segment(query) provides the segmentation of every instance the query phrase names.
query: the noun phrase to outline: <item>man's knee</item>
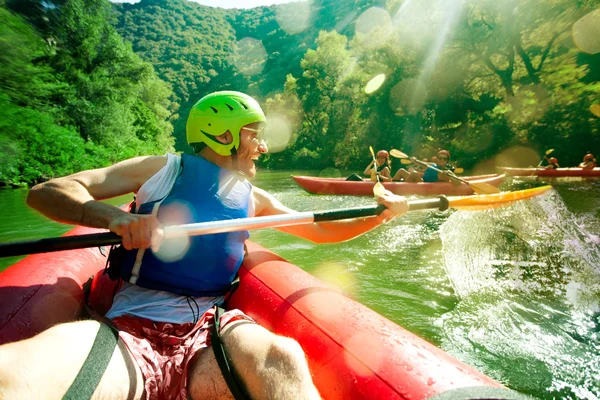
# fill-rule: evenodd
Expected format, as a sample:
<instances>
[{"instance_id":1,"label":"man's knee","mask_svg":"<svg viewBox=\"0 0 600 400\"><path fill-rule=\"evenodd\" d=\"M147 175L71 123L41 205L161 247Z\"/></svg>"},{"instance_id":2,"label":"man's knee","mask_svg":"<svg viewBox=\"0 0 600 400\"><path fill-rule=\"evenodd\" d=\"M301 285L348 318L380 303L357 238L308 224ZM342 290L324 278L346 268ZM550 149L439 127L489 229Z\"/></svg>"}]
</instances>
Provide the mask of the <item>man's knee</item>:
<instances>
[{"instance_id":1,"label":"man's knee","mask_svg":"<svg viewBox=\"0 0 600 400\"><path fill-rule=\"evenodd\" d=\"M274 336L274 337L269 346L266 359L266 366L278 366L289 372L290 368L304 370L306 367L306 358L303 350L297 341L286 337Z\"/></svg>"}]
</instances>

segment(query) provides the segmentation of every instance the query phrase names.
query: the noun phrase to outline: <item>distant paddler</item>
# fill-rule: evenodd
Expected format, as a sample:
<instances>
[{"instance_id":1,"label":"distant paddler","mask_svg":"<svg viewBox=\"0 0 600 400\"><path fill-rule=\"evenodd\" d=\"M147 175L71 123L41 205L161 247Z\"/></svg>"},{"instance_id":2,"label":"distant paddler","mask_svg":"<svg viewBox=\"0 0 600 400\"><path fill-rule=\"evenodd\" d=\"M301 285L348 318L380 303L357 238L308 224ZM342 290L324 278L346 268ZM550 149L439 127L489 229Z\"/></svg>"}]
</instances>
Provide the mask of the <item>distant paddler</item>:
<instances>
[{"instance_id":1,"label":"distant paddler","mask_svg":"<svg viewBox=\"0 0 600 400\"><path fill-rule=\"evenodd\" d=\"M558 161L556 157L552 157L547 160L548 161L548 165L544 168L547 169L556 169L560 168Z\"/></svg>"},{"instance_id":2,"label":"distant paddler","mask_svg":"<svg viewBox=\"0 0 600 400\"><path fill-rule=\"evenodd\" d=\"M584 157L582 162L579 165L580 168L585 169L592 169L596 167L597 165L595 157L591 152L588 152Z\"/></svg>"},{"instance_id":3,"label":"distant paddler","mask_svg":"<svg viewBox=\"0 0 600 400\"><path fill-rule=\"evenodd\" d=\"M379 150L376 156L376 160L372 160L369 164L364 170L363 174L370 177L372 181L377 181L377 175L380 181L387 182L392 180L391 176L390 167L391 164L389 156L389 152L385 150Z\"/></svg>"},{"instance_id":4,"label":"distant paddler","mask_svg":"<svg viewBox=\"0 0 600 400\"><path fill-rule=\"evenodd\" d=\"M416 169L407 170L402 168L397 171L393 178L394 181L399 181L403 180L406 182L439 182L441 181L446 182L451 180L448 175L452 173L453 167L449 164L450 154L447 150L442 149L438 151L436 156L432 158L433 162L431 166L443 171L440 173L431 168L426 168L422 174Z\"/></svg>"}]
</instances>

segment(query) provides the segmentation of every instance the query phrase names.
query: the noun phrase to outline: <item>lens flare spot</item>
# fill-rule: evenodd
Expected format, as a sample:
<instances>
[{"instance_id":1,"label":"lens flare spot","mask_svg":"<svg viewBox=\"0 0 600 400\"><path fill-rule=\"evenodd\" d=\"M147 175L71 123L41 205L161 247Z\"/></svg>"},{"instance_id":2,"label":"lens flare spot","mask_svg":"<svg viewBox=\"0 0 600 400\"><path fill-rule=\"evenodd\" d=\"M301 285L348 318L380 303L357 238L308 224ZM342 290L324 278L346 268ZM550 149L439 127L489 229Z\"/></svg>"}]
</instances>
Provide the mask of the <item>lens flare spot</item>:
<instances>
[{"instance_id":1,"label":"lens flare spot","mask_svg":"<svg viewBox=\"0 0 600 400\"><path fill-rule=\"evenodd\" d=\"M351 297L356 286L357 280L353 273L348 270L347 266L338 263L326 262L316 267L313 273L314 276L327 283L346 295Z\"/></svg>"},{"instance_id":2,"label":"lens flare spot","mask_svg":"<svg viewBox=\"0 0 600 400\"><path fill-rule=\"evenodd\" d=\"M171 228L169 231L175 233L176 237L164 239L158 251L154 253L157 258L164 262L173 262L181 260L187 253L190 243L190 238L188 237L183 229L175 228Z\"/></svg>"},{"instance_id":3,"label":"lens flare spot","mask_svg":"<svg viewBox=\"0 0 600 400\"><path fill-rule=\"evenodd\" d=\"M573 24L572 33L573 40L576 46L583 52L593 54L600 52L600 9L598 9L586 15Z\"/></svg>"},{"instance_id":4,"label":"lens flare spot","mask_svg":"<svg viewBox=\"0 0 600 400\"><path fill-rule=\"evenodd\" d=\"M282 114L271 114L267 117L268 121L264 135L264 139L269 149L269 153L276 153L284 150L290 142L292 135L292 124L286 116Z\"/></svg>"},{"instance_id":5,"label":"lens flare spot","mask_svg":"<svg viewBox=\"0 0 600 400\"><path fill-rule=\"evenodd\" d=\"M296 34L304 31L309 27L311 15L309 4L309 2L296 2L294 3L284 4L276 8L276 14L275 18L281 28L289 35Z\"/></svg>"},{"instance_id":6,"label":"lens flare spot","mask_svg":"<svg viewBox=\"0 0 600 400\"><path fill-rule=\"evenodd\" d=\"M181 202L174 202L161 207L161 220L169 233L169 238L165 238L161 244L157 252L155 252L156 257L165 262L174 262L183 258L186 254L189 248L190 243L190 239L184 230L176 227L180 225L193 222L192 213L188 204Z\"/></svg>"},{"instance_id":7,"label":"lens flare spot","mask_svg":"<svg viewBox=\"0 0 600 400\"><path fill-rule=\"evenodd\" d=\"M385 81L386 77L386 75L382 73L377 75L370 80L366 85L364 90L366 94L370 94L378 90Z\"/></svg>"},{"instance_id":8,"label":"lens flare spot","mask_svg":"<svg viewBox=\"0 0 600 400\"><path fill-rule=\"evenodd\" d=\"M349 339L344 343L344 347L347 351L343 354L347 366L357 374L363 376L368 376L373 374L378 370L385 353L379 341L373 340L372 336L366 333L358 333Z\"/></svg>"},{"instance_id":9,"label":"lens flare spot","mask_svg":"<svg viewBox=\"0 0 600 400\"><path fill-rule=\"evenodd\" d=\"M388 12L384 9L377 7L371 7L361 14L357 19L355 25L355 35L358 40L360 40L362 45L368 48L376 48L382 45L387 40L393 29L391 18Z\"/></svg>"},{"instance_id":10,"label":"lens flare spot","mask_svg":"<svg viewBox=\"0 0 600 400\"><path fill-rule=\"evenodd\" d=\"M515 146L505 150L497 155L496 156L494 162L497 167L523 167L534 166L538 164L540 160L540 155L534 150L528 147L520 146Z\"/></svg>"},{"instance_id":11,"label":"lens flare spot","mask_svg":"<svg viewBox=\"0 0 600 400\"><path fill-rule=\"evenodd\" d=\"M246 76L253 76L262 72L267 59L267 53L261 41L253 38L246 37L236 43L234 53L234 64L241 73Z\"/></svg>"}]
</instances>

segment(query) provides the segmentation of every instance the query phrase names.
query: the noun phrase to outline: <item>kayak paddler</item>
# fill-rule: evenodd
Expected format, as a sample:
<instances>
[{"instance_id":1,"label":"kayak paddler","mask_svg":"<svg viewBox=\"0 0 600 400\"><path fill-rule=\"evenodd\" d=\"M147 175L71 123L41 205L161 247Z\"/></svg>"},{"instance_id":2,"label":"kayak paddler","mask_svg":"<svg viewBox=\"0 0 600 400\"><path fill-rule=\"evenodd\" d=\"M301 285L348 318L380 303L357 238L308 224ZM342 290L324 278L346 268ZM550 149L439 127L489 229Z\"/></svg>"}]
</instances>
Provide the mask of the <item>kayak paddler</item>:
<instances>
[{"instance_id":1,"label":"kayak paddler","mask_svg":"<svg viewBox=\"0 0 600 400\"><path fill-rule=\"evenodd\" d=\"M556 157L550 157L548 160L547 158L548 164L545 168L546 169L556 169L560 168L558 161Z\"/></svg>"},{"instance_id":2,"label":"kayak paddler","mask_svg":"<svg viewBox=\"0 0 600 400\"><path fill-rule=\"evenodd\" d=\"M257 101L242 92L224 91L210 94L200 99L191 109L186 124L187 141L195 149L195 154L136 157L105 168L84 171L37 185L31 189L27 201L30 206L55 221L108 229L122 237L122 246L111 250L109 274L122 282L104 322L85 320L57 325L29 339L0 346L0 396L3 400L43 398L81 398L81 393L93 393L95 398L160 399L262 398L315 399L320 397L313 383L303 350L295 340L275 335L238 310L224 311L218 307L230 291L244 255L244 242L249 237L248 231L192 237L183 247L172 239L162 241L163 226L213 220L296 213L267 192L252 185L248 180L256 175L255 161L268 150L262 138L266 117ZM388 208L380 216L276 228L316 243L339 242L356 237L406 212L408 207L405 199L387 191L376 200ZM128 212L98 200L136 192L133 210ZM216 314L221 329L214 328ZM220 366L224 360L229 362L229 367Z\"/></svg>"},{"instance_id":3,"label":"kayak paddler","mask_svg":"<svg viewBox=\"0 0 600 400\"><path fill-rule=\"evenodd\" d=\"M592 169L596 167L596 160L594 155L590 152L588 152L584 157L582 162L579 165L580 168L585 169Z\"/></svg>"},{"instance_id":4,"label":"kayak paddler","mask_svg":"<svg viewBox=\"0 0 600 400\"><path fill-rule=\"evenodd\" d=\"M401 169L397 171L393 178L394 181L399 181L403 180L406 182L437 182L442 181L444 182L451 181L447 174L452 174L453 168L449 163L450 155L448 150L440 149L432 159L432 166L443 171L440 173L431 168L426 168L422 174L416 170L408 171L404 169Z\"/></svg>"},{"instance_id":5,"label":"kayak paddler","mask_svg":"<svg viewBox=\"0 0 600 400\"><path fill-rule=\"evenodd\" d=\"M376 155L376 160L372 160L365 169L363 173L366 176L370 177L372 182L376 182L378 178L374 175L378 175L380 181L387 182L391 181L391 174L390 170L391 164L389 152L385 150L379 150ZM374 163L377 164L375 169Z\"/></svg>"}]
</instances>

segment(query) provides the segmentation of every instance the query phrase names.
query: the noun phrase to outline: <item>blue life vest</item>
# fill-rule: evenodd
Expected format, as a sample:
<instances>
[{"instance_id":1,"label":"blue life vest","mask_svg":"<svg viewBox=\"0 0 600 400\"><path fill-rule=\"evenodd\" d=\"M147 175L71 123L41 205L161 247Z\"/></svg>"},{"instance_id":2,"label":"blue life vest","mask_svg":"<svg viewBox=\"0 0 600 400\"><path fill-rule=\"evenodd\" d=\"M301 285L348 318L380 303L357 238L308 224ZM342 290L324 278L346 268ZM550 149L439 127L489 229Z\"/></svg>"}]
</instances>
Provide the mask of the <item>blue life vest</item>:
<instances>
[{"instance_id":1,"label":"blue life vest","mask_svg":"<svg viewBox=\"0 0 600 400\"><path fill-rule=\"evenodd\" d=\"M244 242L250 236L247 231L165 239L156 254L151 249L126 251L121 268L121 277L126 281L150 289L167 291L176 294L190 296L219 296L228 292L243 260L244 254ZM157 217L164 226L242 218L248 217L248 208L252 187L250 183L239 175L216 165L199 156L184 155L181 160L181 171L169 193L164 199L139 205L138 214L151 214L154 208L158 207Z\"/></svg>"},{"instance_id":2,"label":"blue life vest","mask_svg":"<svg viewBox=\"0 0 600 400\"><path fill-rule=\"evenodd\" d=\"M424 173L422 178L424 182L436 182L439 180L438 177L438 172L436 171L431 168L427 168ZM441 169L437 164L434 164L434 167Z\"/></svg>"}]
</instances>

